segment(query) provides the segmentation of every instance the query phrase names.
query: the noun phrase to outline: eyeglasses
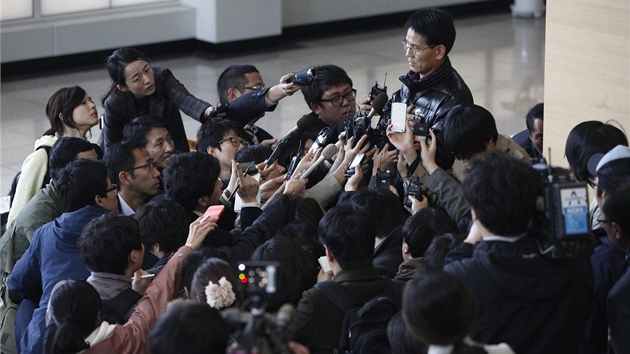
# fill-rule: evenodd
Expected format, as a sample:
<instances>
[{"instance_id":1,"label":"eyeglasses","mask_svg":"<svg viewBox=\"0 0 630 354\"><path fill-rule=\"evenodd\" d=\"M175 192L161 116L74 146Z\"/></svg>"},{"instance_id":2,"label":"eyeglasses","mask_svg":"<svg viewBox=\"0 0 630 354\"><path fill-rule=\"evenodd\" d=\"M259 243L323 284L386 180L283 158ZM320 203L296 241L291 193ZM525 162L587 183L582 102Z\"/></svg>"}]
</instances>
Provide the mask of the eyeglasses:
<instances>
[{"instance_id":1,"label":"eyeglasses","mask_svg":"<svg viewBox=\"0 0 630 354\"><path fill-rule=\"evenodd\" d=\"M223 144L222 143L229 140L231 144L235 147L238 147L242 145L245 147L249 146L249 142L246 141L233 136L231 136L219 141L219 144Z\"/></svg>"},{"instance_id":2,"label":"eyeglasses","mask_svg":"<svg viewBox=\"0 0 630 354\"><path fill-rule=\"evenodd\" d=\"M338 107L342 105L343 103L343 99L344 99L349 102L353 102L356 98L356 93L358 92L354 89L351 89L353 90L343 95L337 96L333 98L329 99L321 99L318 101L323 102L331 102L332 106Z\"/></svg>"},{"instance_id":3,"label":"eyeglasses","mask_svg":"<svg viewBox=\"0 0 630 354\"><path fill-rule=\"evenodd\" d=\"M130 172L138 169L147 168L150 170L148 171L152 171L157 168L157 162L153 161L152 161L148 163L140 166L134 167L125 171Z\"/></svg>"},{"instance_id":4,"label":"eyeglasses","mask_svg":"<svg viewBox=\"0 0 630 354\"><path fill-rule=\"evenodd\" d=\"M588 182L592 187L596 187L601 188L601 185L596 182L595 177L590 177L588 178Z\"/></svg>"},{"instance_id":5,"label":"eyeglasses","mask_svg":"<svg viewBox=\"0 0 630 354\"><path fill-rule=\"evenodd\" d=\"M105 194L106 194L112 191L117 191L119 187L117 184L111 184L111 187L107 189L106 190Z\"/></svg>"},{"instance_id":6,"label":"eyeglasses","mask_svg":"<svg viewBox=\"0 0 630 354\"><path fill-rule=\"evenodd\" d=\"M258 91L256 90L261 90L265 88L265 86L263 83L262 85L252 86L245 86L242 88L247 89L254 90Z\"/></svg>"},{"instance_id":7,"label":"eyeglasses","mask_svg":"<svg viewBox=\"0 0 630 354\"><path fill-rule=\"evenodd\" d=\"M421 48L414 45L410 45L406 39L405 38L402 42L403 48L406 54L410 49L412 51L414 55L416 55L423 50L429 48L433 48L430 46L426 46Z\"/></svg>"}]
</instances>

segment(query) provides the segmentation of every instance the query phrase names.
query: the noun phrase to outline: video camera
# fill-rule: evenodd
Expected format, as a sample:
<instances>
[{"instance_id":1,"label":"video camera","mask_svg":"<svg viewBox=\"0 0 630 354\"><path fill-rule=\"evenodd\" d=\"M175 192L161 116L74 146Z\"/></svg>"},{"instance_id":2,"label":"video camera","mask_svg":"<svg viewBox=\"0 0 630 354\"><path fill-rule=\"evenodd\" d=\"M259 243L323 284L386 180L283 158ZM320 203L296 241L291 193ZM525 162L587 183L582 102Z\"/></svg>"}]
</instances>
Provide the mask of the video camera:
<instances>
[{"instance_id":1,"label":"video camera","mask_svg":"<svg viewBox=\"0 0 630 354\"><path fill-rule=\"evenodd\" d=\"M306 69L294 72L294 76L290 79L288 81L300 86L305 86L309 85L317 78L317 74L314 68L310 68Z\"/></svg>"},{"instance_id":2,"label":"video camera","mask_svg":"<svg viewBox=\"0 0 630 354\"><path fill-rule=\"evenodd\" d=\"M539 212L533 230L534 236L537 237L540 249L542 255L553 259L588 255L592 252L595 242L589 218L589 205L587 184L578 182L572 178L568 170L561 168L549 166L543 157L540 161L531 165L539 174L542 184L540 195L544 202L544 207Z\"/></svg>"},{"instance_id":3,"label":"video camera","mask_svg":"<svg viewBox=\"0 0 630 354\"><path fill-rule=\"evenodd\" d=\"M286 334L286 328L295 310L294 305L286 304L281 307L276 315L265 313L266 297L276 292L277 288L276 280L279 263L275 262L253 262L243 262L238 265L237 276L241 284L239 288L247 297L240 309L225 309L222 315L230 327L235 328L235 342L228 348L227 353L236 354L269 354L274 353L287 354L292 353L288 347L288 338Z\"/></svg>"}]
</instances>

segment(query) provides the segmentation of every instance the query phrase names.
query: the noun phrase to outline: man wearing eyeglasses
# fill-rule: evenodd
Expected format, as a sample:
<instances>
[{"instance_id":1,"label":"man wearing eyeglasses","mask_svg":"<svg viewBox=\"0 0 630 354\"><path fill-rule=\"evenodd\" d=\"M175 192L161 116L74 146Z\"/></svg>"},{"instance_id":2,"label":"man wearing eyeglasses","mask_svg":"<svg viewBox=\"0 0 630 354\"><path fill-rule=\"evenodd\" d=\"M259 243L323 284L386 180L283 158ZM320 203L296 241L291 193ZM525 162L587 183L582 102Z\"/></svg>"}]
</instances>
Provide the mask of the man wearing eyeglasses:
<instances>
[{"instance_id":1,"label":"man wearing eyeglasses","mask_svg":"<svg viewBox=\"0 0 630 354\"><path fill-rule=\"evenodd\" d=\"M240 100L239 105L242 109L238 112L240 117L246 117L247 123L243 127L249 136L250 140L255 144L262 144L270 146L276 142L271 134L254 124L264 116L266 111L274 111L279 101L283 98L291 95L300 89L300 86L285 81L293 74L288 74L282 77L279 84L266 88L264 82L260 73L256 67L248 64L242 65L232 65L225 69L219 77L217 84L217 90L221 105L232 104L233 101Z\"/></svg>"},{"instance_id":2,"label":"man wearing eyeglasses","mask_svg":"<svg viewBox=\"0 0 630 354\"><path fill-rule=\"evenodd\" d=\"M407 33L402 42L402 48L404 52L410 69L408 73L400 77L402 84L401 89L393 94L390 102L386 105L380 123L385 127L390 116L392 102L407 103L409 119L422 120L427 123L428 127L433 129L438 139L438 147L436 159L439 166L449 170L454 160L453 156L442 146L442 121L450 109L457 104L473 104L472 94L465 82L452 66L448 55L454 44L456 33L454 25L450 14L440 9L431 8L417 11L406 22ZM413 146L399 146L395 140L390 138L395 146L402 151L409 166L419 166L411 157L421 158L413 151ZM409 171L410 175L415 172Z\"/></svg>"},{"instance_id":3,"label":"man wearing eyeglasses","mask_svg":"<svg viewBox=\"0 0 630 354\"><path fill-rule=\"evenodd\" d=\"M199 129L197 133L197 151L214 156L219 162L221 169L219 177L222 181L229 181L231 175L232 161L239 150L250 145L247 134L239 125L234 122L227 120L209 121L203 124ZM227 182L224 182L223 188L227 187Z\"/></svg>"},{"instance_id":4,"label":"man wearing eyeglasses","mask_svg":"<svg viewBox=\"0 0 630 354\"><path fill-rule=\"evenodd\" d=\"M338 136L344 129L344 119L353 116L358 108L363 112L369 112L371 107L363 97L357 101L357 92L353 87L353 82L344 69L334 65L329 64L315 67L313 69L317 74L317 78L309 85L303 87L302 91L306 103L311 111L310 115L314 115L317 119L309 126L309 131L314 131L316 137L318 132L327 127L330 128L326 141L327 144L334 143L338 140Z\"/></svg>"},{"instance_id":5,"label":"man wearing eyeglasses","mask_svg":"<svg viewBox=\"0 0 630 354\"><path fill-rule=\"evenodd\" d=\"M143 205L151 198L158 194L160 190L160 182L159 178L161 174L157 167L156 163L144 146L140 146L130 141L113 144L109 148L105 157L106 162L110 179L119 186L118 196L120 207L120 211L122 215L133 215L138 208Z\"/></svg>"}]
</instances>

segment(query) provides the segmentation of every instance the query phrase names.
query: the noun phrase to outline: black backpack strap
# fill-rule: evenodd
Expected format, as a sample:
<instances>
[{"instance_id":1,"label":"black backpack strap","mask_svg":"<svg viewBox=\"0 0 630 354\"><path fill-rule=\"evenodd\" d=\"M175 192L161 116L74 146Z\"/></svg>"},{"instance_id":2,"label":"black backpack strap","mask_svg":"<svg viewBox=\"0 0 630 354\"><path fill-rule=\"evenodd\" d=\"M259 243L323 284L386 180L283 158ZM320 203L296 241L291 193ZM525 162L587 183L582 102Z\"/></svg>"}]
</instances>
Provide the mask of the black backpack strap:
<instances>
[{"instance_id":1,"label":"black backpack strap","mask_svg":"<svg viewBox=\"0 0 630 354\"><path fill-rule=\"evenodd\" d=\"M339 284L331 280L327 280L320 282L316 283L314 287L316 289L321 293L333 304L342 312L345 313L351 309L357 307L355 299Z\"/></svg>"},{"instance_id":2,"label":"black backpack strap","mask_svg":"<svg viewBox=\"0 0 630 354\"><path fill-rule=\"evenodd\" d=\"M49 166L49 164L47 164L47 171L42 184L42 188L46 186L50 182L51 178L52 178L51 173ZM47 160L49 159L52 146L44 145L37 147L36 151L42 149L46 150L47 156Z\"/></svg>"},{"instance_id":3,"label":"black backpack strap","mask_svg":"<svg viewBox=\"0 0 630 354\"><path fill-rule=\"evenodd\" d=\"M143 295L130 288L128 288L116 296L108 300L102 300L102 310L104 319L111 323L118 323L123 324L126 322L124 318L126 313L130 310Z\"/></svg>"}]
</instances>

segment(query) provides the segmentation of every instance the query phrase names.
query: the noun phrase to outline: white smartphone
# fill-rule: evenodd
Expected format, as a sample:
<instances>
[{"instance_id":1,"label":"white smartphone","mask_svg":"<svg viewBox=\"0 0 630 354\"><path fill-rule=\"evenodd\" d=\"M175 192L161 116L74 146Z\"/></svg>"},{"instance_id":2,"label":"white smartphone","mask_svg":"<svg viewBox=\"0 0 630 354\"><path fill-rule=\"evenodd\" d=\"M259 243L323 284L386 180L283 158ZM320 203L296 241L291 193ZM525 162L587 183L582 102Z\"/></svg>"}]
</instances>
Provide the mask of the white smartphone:
<instances>
[{"instance_id":1,"label":"white smartphone","mask_svg":"<svg viewBox=\"0 0 630 354\"><path fill-rule=\"evenodd\" d=\"M395 133L403 133L406 131L406 127L407 107L405 103L393 102L391 110L391 121L393 126L392 131Z\"/></svg>"},{"instance_id":2,"label":"white smartphone","mask_svg":"<svg viewBox=\"0 0 630 354\"><path fill-rule=\"evenodd\" d=\"M331 267L326 256L322 256L318 258L318 261L323 271L326 272L332 269L331 268Z\"/></svg>"}]
</instances>

